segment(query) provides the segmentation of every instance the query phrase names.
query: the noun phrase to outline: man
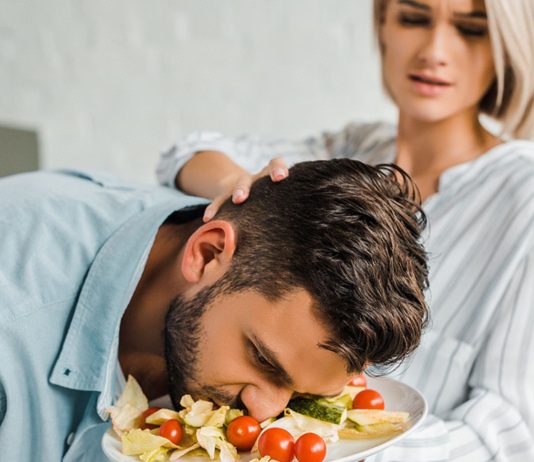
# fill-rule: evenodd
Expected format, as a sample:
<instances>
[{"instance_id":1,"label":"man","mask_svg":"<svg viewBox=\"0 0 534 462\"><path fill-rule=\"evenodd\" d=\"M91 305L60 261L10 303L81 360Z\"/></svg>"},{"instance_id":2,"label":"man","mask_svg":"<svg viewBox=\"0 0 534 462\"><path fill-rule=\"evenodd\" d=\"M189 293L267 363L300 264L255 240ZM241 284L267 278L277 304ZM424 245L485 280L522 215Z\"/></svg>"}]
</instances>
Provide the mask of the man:
<instances>
[{"instance_id":1,"label":"man","mask_svg":"<svg viewBox=\"0 0 534 462\"><path fill-rule=\"evenodd\" d=\"M120 391L117 385L121 372L135 376L150 399L169 393L176 406L185 391L217 402L243 406L259 420L278 414L294 392L330 395L340 391L351 375L362 370L366 364L388 365L401 360L417 346L427 314L423 293L427 283L426 256L418 240L425 219L406 192L411 184L398 184L398 172L393 166L371 167L355 161L338 160L295 165L289 180L276 185L264 178L254 184L249 201L236 212L234 204L225 203L215 220L202 224L203 200L163 188L133 187L102 176L79 173L34 173L0 180L1 268L0 352L0 445L3 459L21 462L33 460L104 461L99 442L108 425L106 410Z\"/></svg>"}]
</instances>

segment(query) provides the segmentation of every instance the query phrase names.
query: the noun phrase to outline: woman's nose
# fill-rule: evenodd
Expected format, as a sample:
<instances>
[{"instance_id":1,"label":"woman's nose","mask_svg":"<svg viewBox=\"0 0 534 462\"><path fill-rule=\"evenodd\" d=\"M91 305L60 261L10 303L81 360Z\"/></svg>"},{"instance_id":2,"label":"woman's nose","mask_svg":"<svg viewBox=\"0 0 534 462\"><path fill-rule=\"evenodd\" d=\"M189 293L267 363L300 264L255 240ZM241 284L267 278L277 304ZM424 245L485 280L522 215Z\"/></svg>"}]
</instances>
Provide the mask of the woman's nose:
<instances>
[{"instance_id":1,"label":"woman's nose","mask_svg":"<svg viewBox=\"0 0 534 462\"><path fill-rule=\"evenodd\" d=\"M448 46L450 46L450 41L447 36L447 25L434 25L429 31L425 38L425 41L418 55L418 59L427 67L437 67L447 65L447 60Z\"/></svg>"},{"instance_id":2,"label":"woman's nose","mask_svg":"<svg viewBox=\"0 0 534 462\"><path fill-rule=\"evenodd\" d=\"M279 415L286 407L293 393L292 389L272 386L259 386L247 385L242 391L240 396L242 402L247 409L249 414L260 422L269 418Z\"/></svg>"}]
</instances>

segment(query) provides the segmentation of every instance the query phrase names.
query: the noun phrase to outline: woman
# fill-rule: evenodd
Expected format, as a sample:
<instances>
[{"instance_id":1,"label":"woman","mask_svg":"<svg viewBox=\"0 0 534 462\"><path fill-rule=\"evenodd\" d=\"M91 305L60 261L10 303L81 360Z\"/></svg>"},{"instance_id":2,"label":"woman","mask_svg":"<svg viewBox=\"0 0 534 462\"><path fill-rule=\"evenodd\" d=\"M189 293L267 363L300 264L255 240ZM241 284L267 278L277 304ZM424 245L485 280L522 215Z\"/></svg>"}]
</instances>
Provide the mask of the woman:
<instances>
[{"instance_id":1,"label":"woman","mask_svg":"<svg viewBox=\"0 0 534 462\"><path fill-rule=\"evenodd\" d=\"M433 322L411 362L397 371L397 378L421 390L429 402L430 414L421 430L408 439L380 454L375 460L422 461L534 461L534 342L530 336L534 323L534 143L519 140L534 136L534 78L534 1L526 0L375 0L375 23L382 59L384 87L400 110L396 128L381 124L351 124L339 133L329 133L300 142L263 142L252 137L228 138L212 133L193 133L161 156L157 172L161 183L215 199L206 212L205 220L212 217L223 199L231 193L236 204L246 200L251 182L259 175L269 174L275 182L287 177L286 163L332 157L350 157L371 163L394 162L411 174L418 186L430 225L425 242L430 257L430 306ZM498 136L485 129L478 117L485 114L499 121L503 132ZM246 172L258 170L267 159L279 156L256 176Z\"/></svg>"}]
</instances>

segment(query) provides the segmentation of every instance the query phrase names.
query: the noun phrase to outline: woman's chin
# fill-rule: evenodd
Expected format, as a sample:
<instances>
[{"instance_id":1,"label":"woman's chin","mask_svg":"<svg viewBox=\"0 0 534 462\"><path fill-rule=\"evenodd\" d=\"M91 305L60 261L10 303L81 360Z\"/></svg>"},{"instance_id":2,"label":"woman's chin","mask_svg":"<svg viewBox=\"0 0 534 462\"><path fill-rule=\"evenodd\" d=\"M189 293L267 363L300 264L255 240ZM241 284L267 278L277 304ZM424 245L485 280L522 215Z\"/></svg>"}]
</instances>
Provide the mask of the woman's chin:
<instances>
[{"instance_id":1,"label":"woman's chin","mask_svg":"<svg viewBox=\"0 0 534 462\"><path fill-rule=\"evenodd\" d=\"M458 108L452 108L442 102L434 101L428 101L424 102L420 102L403 105L399 105L399 109L401 118L409 119L424 124L432 124L439 123L458 115L463 111Z\"/></svg>"}]
</instances>

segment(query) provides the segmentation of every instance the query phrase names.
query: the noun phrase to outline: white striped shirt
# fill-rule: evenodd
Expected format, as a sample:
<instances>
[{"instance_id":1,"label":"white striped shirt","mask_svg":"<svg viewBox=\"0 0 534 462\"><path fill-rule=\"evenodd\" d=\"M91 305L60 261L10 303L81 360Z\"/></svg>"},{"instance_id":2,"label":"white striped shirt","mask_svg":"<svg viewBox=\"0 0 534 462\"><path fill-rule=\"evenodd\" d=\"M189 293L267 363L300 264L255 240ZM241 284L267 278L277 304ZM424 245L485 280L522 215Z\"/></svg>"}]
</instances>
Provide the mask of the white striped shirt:
<instances>
[{"instance_id":1,"label":"white striped shirt","mask_svg":"<svg viewBox=\"0 0 534 462\"><path fill-rule=\"evenodd\" d=\"M441 175L438 192L427 199L423 206L429 222L424 238L429 257L430 285L428 300L431 312L431 323L416 353L394 373L395 377L420 390L428 400L430 413L420 429L394 446L367 460L375 462L485 461L516 462L534 461L534 243L534 142L510 141L494 148L475 160L452 167ZM379 124L351 124L340 132L294 142L278 140L266 141L247 136L228 138L216 133L200 132L191 134L161 155L157 171L160 183L172 186L177 172L194 153L203 150L221 150L248 171L258 171L273 157L283 157L290 165L299 161L345 157L361 160L372 164L395 161L395 127Z\"/></svg>"}]
</instances>

